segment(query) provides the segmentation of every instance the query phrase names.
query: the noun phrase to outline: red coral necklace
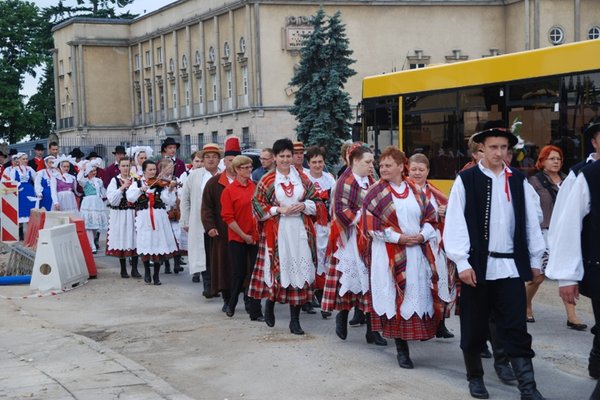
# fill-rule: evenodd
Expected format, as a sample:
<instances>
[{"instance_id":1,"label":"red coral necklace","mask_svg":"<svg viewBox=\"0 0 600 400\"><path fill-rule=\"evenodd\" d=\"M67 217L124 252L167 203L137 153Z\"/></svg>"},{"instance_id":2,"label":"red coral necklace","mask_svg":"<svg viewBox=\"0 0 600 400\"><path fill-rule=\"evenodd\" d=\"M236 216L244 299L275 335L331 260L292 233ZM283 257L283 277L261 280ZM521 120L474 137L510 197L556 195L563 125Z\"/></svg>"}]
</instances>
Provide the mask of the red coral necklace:
<instances>
[{"instance_id":1,"label":"red coral necklace","mask_svg":"<svg viewBox=\"0 0 600 400\"><path fill-rule=\"evenodd\" d=\"M291 182L287 184L287 185L283 183L280 183L286 197L291 198L293 195L294 190L294 186Z\"/></svg>"},{"instance_id":2,"label":"red coral necklace","mask_svg":"<svg viewBox=\"0 0 600 400\"><path fill-rule=\"evenodd\" d=\"M389 184L389 188L392 193L396 198L403 199L407 198L409 193L409 188L407 184L405 184L405 188L403 192L401 193L396 192L396 190L391 186L393 185Z\"/></svg>"}]
</instances>

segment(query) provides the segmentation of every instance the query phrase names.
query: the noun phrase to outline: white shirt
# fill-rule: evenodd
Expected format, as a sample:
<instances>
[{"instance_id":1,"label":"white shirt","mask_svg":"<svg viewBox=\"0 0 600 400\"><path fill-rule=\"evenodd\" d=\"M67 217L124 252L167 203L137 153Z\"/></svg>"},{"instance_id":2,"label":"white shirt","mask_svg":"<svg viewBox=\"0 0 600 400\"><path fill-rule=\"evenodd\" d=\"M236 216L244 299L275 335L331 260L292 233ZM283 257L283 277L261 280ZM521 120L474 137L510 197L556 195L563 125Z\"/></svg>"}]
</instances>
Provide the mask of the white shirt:
<instances>
[{"instance_id":1,"label":"white shirt","mask_svg":"<svg viewBox=\"0 0 600 400\"><path fill-rule=\"evenodd\" d=\"M591 210L591 199L588 185L584 175L580 173L575 180L570 191L566 193L560 209L555 207L549 231L549 246L552 250L549 254L549 259L545 273L549 278L559 280L559 286L576 285L583 277L584 272L581 245L582 220Z\"/></svg>"},{"instance_id":2,"label":"white shirt","mask_svg":"<svg viewBox=\"0 0 600 400\"><path fill-rule=\"evenodd\" d=\"M508 200L505 191L506 171L510 171L506 166L497 177L491 170L484 167L480 161L478 166L483 173L492 180L492 193L489 223L489 236L488 251L504 253L510 253L514 251L513 240L515 221L513 206ZM459 273L473 267L468 262L471 245L464 212L466 203L465 188L459 175L452 188L446 212L445 230L443 236L447 256L456 263ZM526 231L531 267L539 269L541 265L541 259L545 250L545 244L541 231L534 201L534 188L524 179L524 192L526 219ZM494 280L520 277L514 259L487 257L486 280Z\"/></svg>"}]
</instances>

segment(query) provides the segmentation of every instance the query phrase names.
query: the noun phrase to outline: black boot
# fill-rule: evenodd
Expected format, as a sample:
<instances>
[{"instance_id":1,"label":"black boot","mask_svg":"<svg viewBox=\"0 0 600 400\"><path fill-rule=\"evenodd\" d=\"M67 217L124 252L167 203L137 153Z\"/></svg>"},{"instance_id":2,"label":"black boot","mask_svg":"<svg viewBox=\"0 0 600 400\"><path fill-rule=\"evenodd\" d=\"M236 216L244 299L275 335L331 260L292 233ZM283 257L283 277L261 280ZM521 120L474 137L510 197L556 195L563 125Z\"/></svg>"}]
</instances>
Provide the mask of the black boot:
<instances>
[{"instance_id":1,"label":"black boot","mask_svg":"<svg viewBox=\"0 0 600 400\"><path fill-rule=\"evenodd\" d=\"M595 328L596 327L592 328L592 332L594 335L593 346L590 352L588 363L589 361L588 368L589 376L595 379L600 379L600 335L596 337Z\"/></svg>"},{"instance_id":2,"label":"black boot","mask_svg":"<svg viewBox=\"0 0 600 400\"><path fill-rule=\"evenodd\" d=\"M595 388L590 397L589 400L600 400L600 381L598 381Z\"/></svg>"},{"instance_id":3,"label":"black boot","mask_svg":"<svg viewBox=\"0 0 600 400\"><path fill-rule=\"evenodd\" d=\"M400 367L406 369L413 369L414 365L409 355L409 350L407 341L396 337L395 341L397 352L397 360Z\"/></svg>"},{"instance_id":4,"label":"black boot","mask_svg":"<svg viewBox=\"0 0 600 400\"><path fill-rule=\"evenodd\" d=\"M347 330L348 318L349 310L340 310L336 316L336 333L339 338L343 340L346 340L347 336Z\"/></svg>"},{"instance_id":5,"label":"black boot","mask_svg":"<svg viewBox=\"0 0 600 400\"><path fill-rule=\"evenodd\" d=\"M350 327L351 326L355 326L365 324L366 321L365 316L362 310L360 310L356 305L354 308L354 313L352 318L349 322Z\"/></svg>"},{"instance_id":6,"label":"black boot","mask_svg":"<svg viewBox=\"0 0 600 400\"><path fill-rule=\"evenodd\" d=\"M98 231L96 231L94 235L94 242L96 249L99 249L99 244L100 232Z\"/></svg>"},{"instance_id":7,"label":"black boot","mask_svg":"<svg viewBox=\"0 0 600 400\"><path fill-rule=\"evenodd\" d=\"M121 269L121 273L120 271L121 278L128 278L130 277L127 272L126 259L122 258L119 259Z\"/></svg>"},{"instance_id":8,"label":"black boot","mask_svg":"<svg viewBox=\"0 0 600 400\"><path fill-rule=\"evenodd\" d=\"M203 290L202 294L205 298L209 299L215 297L212 295L211 284L211 276L210 271L206 270L201 272L203 284Z\"/></svg>"},{"instance_id":9,"label":"black boot","mask_svg":"<svg viewBox=\"0 0 600 400\"><path fill-rule=\"evenodd\" d=\"M313 307L314 308L320 308L320 303L322 296L322 290L318 289L314 291L313 299L311 303L311 304ZM318 293L321 292L321 294L319 298Z\"/></svg>"},{"instance_id":10,"label":"black boot","mask_svg":"<svg viewBox=\"0 0 600 400\"><path fill-rule=\"evenodd\" d=\"M164 274L171 274L172 272L171 273L170 261L168 260L164 260L165 268Z\"/></svg>"},{"instance_id":11,"label":"black boot","mask_svg":"<svg viewBox=\"0 0 600 400\"><path fill-rule=\"evenodd\" d=\"M467 379L469 383L469 388L470 394L473 398L484 399L489 399L489 394L484 384L483 377L484 373L480 354L476 353L468 353L463 351L463 355L467 374Z\"/></svg>"},{"instance_id":12,"label":"black boot","mask_svg":"<svg viewBox=\"0 0 600 400\"><path fill-rule=\"evenodd\" d=\"M503 383L508 384L517 380L517 379L507 357L502 344L497 335L496 326L495 322L489 321L489 339L491 344L494 361L494 368L498 377Z\"/></svg>"},{"instance_id":13,"label":"black boot","mask_svg":"<svg viewBox=\"0 0 600 400\"><path fill-rule=\"evenodd\" d=\"M145 273L144 278L145 283L149 284L153 283L152 282L150 267L150 261L143 261Z\"/></svg>"},{"instance_id":14,"label":"black boot","mask_svg":"<svg viewBox=\"0 0 600 400\"><path fill-rule=\"evenodd\" d=\"M184 271L184 269L185 268L181 267L181 257L178 253L174 258L174 273L177 274L180 272Z\"/></svg>"},{"instance_id":15,"label":"black boot","mask_svg":"<svg viewBox=\"0 0 600 400\"><path fill-rule=\"evenodd\" d=\"M305 332L302 329L299 322L299 317L301 306L297 305L291 305L290 303L290 311L291 317L289 326L290 332L296 335L304 335Z\"/></svg>"},{"instance_id":16,"label":"black boot","mask_svg":"<svg viewBox=\"0 0 600 400\"><path fill-rule=\"evenodd\" d=\"M266 300L265 305L264 321L269 327L273 327L275 324L275 319L274 310L275 302L270 300Z\"/></svg>"},{"instance_id":17,"label":"black boot","mask_svg":"<svg viewBox=\"0 0 600 400\"><path fill-rule=\"evenodd\" d=\"M199 283L200 281L200 273L194 273L192 276L192 282L195 283Z\"/></svg>"},{"instance_id":18,"label":"black boot","mask_svg":"<svg viewBox=\"0 0 600 400\"><path fill-rule=\"evenodd\" d=\"M154 285L161 285L160 278L159 280L160 263L154 263L154 268L153 281Z\"/></svg>"},{"instance_id":19,"label":"black boot","mask_svg":"<svg viewBox=\"0 0 600 400\"><path fill-rule=\"evenodd\" d=\"M521 393L521 400L546 400L537 389L535 380L533 367L532 358L518 357L510 359L513 369L518 381L518 387Z\"/></svg>"},{"instance_id":20,"label":"black boot","mask_svg":"<svg viewBox=\"0 0 600 400\"><path fill-rule=\"evenodd\" d=\"M365 336L367 343L371 344L372 343L379 346L387 346L387 340L382 337L379 332L375 331L372 331L370 315L370 313L366 313L365 316L366 320L367 328L366 336Z\"/></svg>"},{"instance_id":21,"label":"black boot","mask_svg":"<svg viewBox=\"0 0 600 400\"><path fill-rule=\"evenodd\" d=\"M131 276L134 278L140 278L142 277L137 268L138 264L138 256L133 256L131 259Z\"/></svg>"},{"instance_id":22,"label":"black boot","mask_svg":"<svg viewBox=\"0 0 600 400\"><path fill-rule=\"evenodd\" d=\"M445 325L445 318L442 318L438 326L436 333L436 338L453 338L456 336L451 332L449 331Z\"/></svg>"}]
</instances>

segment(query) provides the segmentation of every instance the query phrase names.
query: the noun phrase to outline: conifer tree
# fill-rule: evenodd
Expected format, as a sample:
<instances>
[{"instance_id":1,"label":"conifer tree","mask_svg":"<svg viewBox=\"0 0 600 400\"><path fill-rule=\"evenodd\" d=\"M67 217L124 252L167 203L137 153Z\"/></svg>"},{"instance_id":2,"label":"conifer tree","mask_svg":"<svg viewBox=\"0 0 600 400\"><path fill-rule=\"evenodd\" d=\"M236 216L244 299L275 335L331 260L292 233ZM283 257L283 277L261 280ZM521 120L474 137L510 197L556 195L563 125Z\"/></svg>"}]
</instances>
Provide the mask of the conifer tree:
<instances>
[{"instance_id":1,"label":"conifer tree","mask_svg":"<svg viewBox=\"0 0 600 400\"><path fill-rule=\"evenodd\" d=\"M298 89L293 105L290 109L290 113L294 115L298 123L296 130L298 138L308 146L315 145L322 147L326 153L325 161L330 167L337 163L341 141L350 137L351 127L349 121L352 116L348 93L343 90L348 78L357 73L349 67L355 61L350 58L352 52L349 48L349 42L346 36L345 27L338 12L326 22L326 14L321 8L315 15L312 20L314 30L311 35L307 37L300 53L300 62L290 83Z\"/></svg>"}]
</instances>

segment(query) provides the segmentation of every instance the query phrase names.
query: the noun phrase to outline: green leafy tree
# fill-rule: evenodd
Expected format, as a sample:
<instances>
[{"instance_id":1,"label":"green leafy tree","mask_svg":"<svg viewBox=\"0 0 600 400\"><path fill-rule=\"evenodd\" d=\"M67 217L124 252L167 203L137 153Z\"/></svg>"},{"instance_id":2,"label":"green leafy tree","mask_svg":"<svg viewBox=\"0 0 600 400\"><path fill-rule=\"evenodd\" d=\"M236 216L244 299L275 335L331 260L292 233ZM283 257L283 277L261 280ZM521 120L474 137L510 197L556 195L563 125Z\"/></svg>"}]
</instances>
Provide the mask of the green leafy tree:
<instances>
[{"instance_id":1,"label":"green leafy tree","mask_svg":"<svg viewBox=\"0 0 600 400\"><path fill-rule=\"evenodd\" d=\"M298 89L290 113L295 116L298 123L296 130L298 139L310 146L315 145L323 148L326 153L326 163L331 166L337 163L341 141L349 138L351 130L350 120L352 116L348 93L343 90L348 78L357 73L349 66L355 62L350 57L353 52L349 48L349 42L346 36L345 27L341 20L341 15L338 11L326 21L326 14L321 8L312 19L313 31L311 35L306 38L300 53L300 62L290 83Z\"/></svg>"},{"instance_id":2,"label":"green leafy tree","mask_svg":"<svg viewBox=\"0 0 600 400\"><path fill-rule=\"evenodd\" d=\"M44 55L40 48L40 40L43 22L39 15L39 10L34 4L19 0L5 0L0 3L0 35L2 39L0 43L0 137L12 143L26 135L27 117L22 97L19 92L24 82L25 74L36 75L35 68L42 62Z\"/></svg>"}]
</instances>

